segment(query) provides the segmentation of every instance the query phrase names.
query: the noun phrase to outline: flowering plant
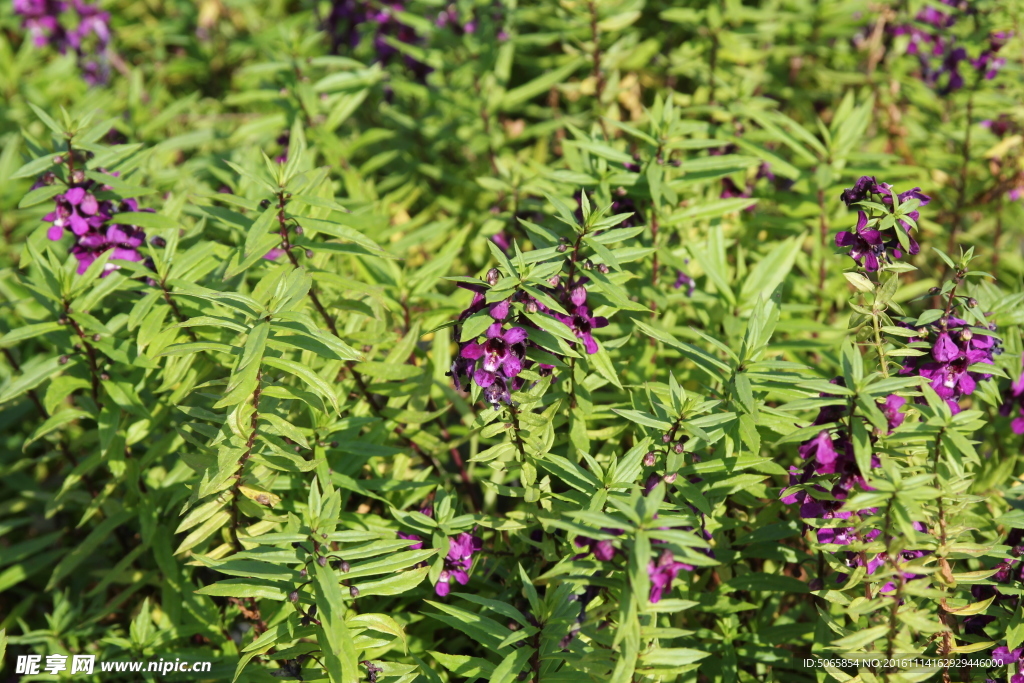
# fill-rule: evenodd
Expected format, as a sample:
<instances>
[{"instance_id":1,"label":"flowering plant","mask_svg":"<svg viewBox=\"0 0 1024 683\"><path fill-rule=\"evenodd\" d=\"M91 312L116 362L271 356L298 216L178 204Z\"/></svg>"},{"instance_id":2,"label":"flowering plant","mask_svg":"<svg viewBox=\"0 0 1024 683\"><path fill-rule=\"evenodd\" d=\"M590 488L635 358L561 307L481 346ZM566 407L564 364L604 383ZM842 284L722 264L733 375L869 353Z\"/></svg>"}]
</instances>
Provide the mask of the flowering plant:
<instances>
[{"instance_id":1,"label":"flowering plant","mask_svg":"<svg viewBox=\"0 0 1024 683\"><path fill-rule=\"evenodd\" d=\"M1024 680L1024 325L1020 2L163 2L15 0L0 6L0 679L59 675L56 659L212 661L204 681L327 680L333 683Z\"/></svg>"}]
</instances>

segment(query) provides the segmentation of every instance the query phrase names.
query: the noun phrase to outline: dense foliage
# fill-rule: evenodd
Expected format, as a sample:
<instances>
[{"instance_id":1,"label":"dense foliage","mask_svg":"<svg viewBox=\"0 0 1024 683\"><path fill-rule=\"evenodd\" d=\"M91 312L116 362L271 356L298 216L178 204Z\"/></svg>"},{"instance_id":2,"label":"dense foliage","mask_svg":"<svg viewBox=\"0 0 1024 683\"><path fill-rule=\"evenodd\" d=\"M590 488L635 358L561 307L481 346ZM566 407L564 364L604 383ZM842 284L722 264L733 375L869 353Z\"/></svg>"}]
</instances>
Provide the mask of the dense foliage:
<instances>
[{"instance_id":1,"label":"dense foliage","mask_svg":"<svg viewBox=\"0 0 1024 683\"><path fill-rule=\"evenodd\" d=\"M99 660L212 660L208 674L75 674L79 680L534 681L1024 681L1024 503L1022 338L1024 319L1024 4L1018 0L679 0L456 0L16 0L0 3L0 429L0 677L7 681L55 678L14 672L18 655L95 655ZM867 658L860 668L827 660Z\"/></svg>"}]
</instances>

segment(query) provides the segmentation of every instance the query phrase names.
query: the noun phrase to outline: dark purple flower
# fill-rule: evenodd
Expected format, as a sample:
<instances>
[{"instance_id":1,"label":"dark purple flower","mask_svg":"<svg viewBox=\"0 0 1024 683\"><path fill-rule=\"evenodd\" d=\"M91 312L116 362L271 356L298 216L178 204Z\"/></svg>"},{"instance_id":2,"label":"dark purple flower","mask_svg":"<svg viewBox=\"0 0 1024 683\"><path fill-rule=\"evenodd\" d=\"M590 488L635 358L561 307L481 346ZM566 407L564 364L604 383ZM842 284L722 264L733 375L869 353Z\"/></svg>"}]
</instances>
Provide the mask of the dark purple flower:
<instances>
[{"instance_id":1,"label":"dark purple flower","mask_svg":"<svg viewBox=\"0 0 1024 683\"><path fill-rule=\"evenodd\" d=\"M413 534L409 534L402 532L398 532L397 535L398 539L417 541L407 547L408 550L417 550L422 549L424 544L422 539L420 536Z\"/></svg>"},{"instance_id":2,"label":"dark purple flower","mask_svg":"<svg viewBox=\"0 0 1024 683\"><path fill-rule=\"evenodd\" d=\"M931 326L936 332L930 361L928 356L910 357L899 374L917 374L930 380L932 388L945 400L954 413L959 412L959 399L974 392L978 381L990 379L993 375L967 370L977 363L994 364L993 355L1000 351L993 336L973 331L965 321L955 318L950 318L944 329L939 322Z\"/></svg>"},{"instance_id":3,"label":"dark purple flower","mask_svg":"<svg viewBox=\"0 0 1024 683\"><path fill-rule=\"evenodd\" d=\"M1003 393L1003 402L999 410L1000 414L1007 418L1016 408L1017 415L1011 423L1011 429L1017 434L1024 434L1024 371L1020 376L1013 382L1008 390Z\"/></svg>"},{"instance_id":4,"label":"dark purple flower","mask_svg":"<svg viewBox=\"0 0 1024 683\"><path fill-rule=\"evenodd\" d=\"M695 282L693 278L681 270L677 270L677 277L673 285L674 289L679 289L685 286L686 288L686 297L692 297L695 287Z\"/></svg>"}]
</instances>

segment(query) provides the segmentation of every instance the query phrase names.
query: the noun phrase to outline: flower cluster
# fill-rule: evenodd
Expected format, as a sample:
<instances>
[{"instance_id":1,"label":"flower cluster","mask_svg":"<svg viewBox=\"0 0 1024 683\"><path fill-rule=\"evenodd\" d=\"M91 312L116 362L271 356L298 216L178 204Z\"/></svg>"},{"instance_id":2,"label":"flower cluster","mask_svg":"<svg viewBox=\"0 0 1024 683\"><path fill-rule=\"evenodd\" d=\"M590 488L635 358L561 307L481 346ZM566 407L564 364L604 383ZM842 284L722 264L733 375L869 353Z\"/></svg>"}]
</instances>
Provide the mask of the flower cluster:
<instances>
[{"instance_id":1,"label":"flower cluster","mask_svg":"<svg viewBox=\"0 0 1024 683\"><path fill-rule=\"evenodd\" d=\"M527 348L534 345L528 338L527 327L536 328L535 323L524 317L517 326L507 322L512 312L512 303L520 303L528 311L546 313L568 327L589 354L598 353L599 347L592 334L593 330L608 326L607 318L593 314L587 304L586 277L574 278L574 284L563 283L559 276L553 276L546 287L540 288L549 296L561 300L564 313L555 310L522 291L515 292L510 298L488 304L486 300L487 287L483 284L460 282L458 286L474 292L473 301L459 316L459 324L487 308L493 323L487 327L483 339L463 341L448 374L452 376L456 389L462 390L471 381L483 389L486 400L494 405L511 403L511 392L519 390L524 382L519 373L535 364L526 357ZM493 287L501 276L495 268L487 273L487 284ZM539 364L538 369L541 375L551 374L554 366Z\"/></svg>"},{"instance_id":2,"label":"flower cluster","mask_svg":"<svg viewBox=\"0 0 1024 683\"><path fill-rule=\"evenodd\" d=\"M70 49L74 50L86 81L93 85L106 82L108 75L108 49L111 38L109 14L81 0L14 0L13 7L15 12L23 17L22 25L30 32L37 47L49 45L64 54ZM73 12L77 17L77 23L74 28L69 28L64 22Z\"/></svg>"},{"instance_id":3,"label":"flower cluster","mask_svg":"<svg viewBox=\"0 0 1024 683\"><path fill-rule=\"evenodd\" d=\"M472 568L473 555L482 549L482 539L474 535L463 532L457 536L449 539L449 551L444 560L444 567L439 576L435 588L436 595L443 597L450 593L450 584L452 577L461 585L466 585L469 580L468 571Z\"/></svg>"},{"instance_id":4,"label":"flower cluster","mask_svg":"<svg viewBox=\"0 0 1024 683\"><path fill-rule=\"evenodd\" d=\"M928 379L936 393L947 402L954 414L960 411L959 400L975 391L977 382L990 379L991 374L969 370L971 366L980 363L994 365L993 356L1001 350L995 337L978 331L963 320L951 317L943 317L938 321L918 329L919 335L914 341L933 339L930 354L909 358L905 366L900 370L900 375L916 374ZM994 330L996 326L990 325L988 330Z\"/></svg>"},{"instance_id":5,"label":"flower cluster","mask_svg":"<svg viewBox=\"0 0 1024 683\"><path fill-rule=\"evenodd\" d=\"M979 76L991 81L1005 64L1007 59L997 56L1011 36L1005 32L993 32L988 37L988 45L977 58L971 59L966 49L958 44L956 37L950 30L958 21L957 4L949 0L942 1L953 10L938 9L930 6L923 9L915 16L915 23L896 26L892 29L892 35L905 35L910 38L905 53L917 56L921 65L923 80L930 86L939 88L939 93L946 94L964 87L965 82L959 66L966 61Z\"/></svg>"},{"instance_id":6,"label":"flower cluster","mask_svg":"<svg viewBox=\"0 0 1024 683\"><path fill-rule=\"evenodd\" d=\"M118 203L109 199L97 199L95 192L111 189L85 177L83 171L70 171L70 183L65 191L54 198L54 210L44 216L43 220L51 224L46 234L50 240L59 241L68 230L76 239L70 251L79 262L77 272L82 275L103 252L114 250L110 259L137 262L145 260L139 250L145 239L144 231L136 226L116 222L117 213L140 211L135 199L126 199ZM51 185L58 180L53 174L46 174L35 186ZM118 268L115 263L106 263L103 276Z\"/></svg>"},{"instance_id":7,"label":"flower cluster","mask_svg":"<svg viewBox=\"0 0 1024 683\"><path fill-rule=\"evenodd\" d=\"M396 14L405 11L403 0L393 0L374 5L363 0L334 0L325 22L325 31L330 36L332 53L340 54L343 47L354 49L359 43L361 26L368 26L372 34L372 45L378 61L386 63L400 52L388 42L388 38L410 45L416 45L423 41L412 27L402 22ZM428 66L407 55L403 58L406 65L421 82L431 70Z\"/></svg>"},{"instance_id":8,"label":"flower cluster","mask_svg":"<svg viewBox=\"0 0 1024 683\"><path fill-rule=\"evenodd\" d=\"M854 230L839 232L836 237L836 246L849 248L849 254L857 264L870 272L876 272L882 264L901 259L905 251L912 255L917 254L920 248L910 233L920 216L917 207L928 205L930 199L918 187L896 195L896 205L894 206L892 187L886 183L880 183L874 177L862 176L853 187L843 191L841 198L848 207L859 205L857 224ZM902 205L913 200L918 202L907 211Z\"/></svg>"}]
</instances>

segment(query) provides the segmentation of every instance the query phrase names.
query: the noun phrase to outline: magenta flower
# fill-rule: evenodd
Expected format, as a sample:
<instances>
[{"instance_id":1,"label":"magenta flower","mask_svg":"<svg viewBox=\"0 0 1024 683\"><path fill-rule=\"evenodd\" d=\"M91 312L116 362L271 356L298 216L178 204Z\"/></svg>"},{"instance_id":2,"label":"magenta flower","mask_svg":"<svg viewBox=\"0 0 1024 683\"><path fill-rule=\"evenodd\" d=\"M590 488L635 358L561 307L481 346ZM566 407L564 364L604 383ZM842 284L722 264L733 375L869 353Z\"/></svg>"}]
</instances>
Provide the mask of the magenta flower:
<instances>
[{"instance_id":1,"label":"magenta flower","mask_svg":"<svg viewBox=\"0 0 1024 683\"><path fill-rule=\"evenodd\" d=\"M583 285L578 285L570 290L569 297L571 305L567 308L569 315L555 313L554 317L572 329L576 337L582 341L588 354L594 354L598 352L599 348L591 333L593 329L601 328L608 325L608 320L604 317L591 315L586 303L587 291Z\"/></svg>"},{"instance_id":2,"label":"magenta flower","mask_svg":"<svg viewBox=\"0 0 1024 683\"><path fill-rule=\"evenodd\" d=\"M450 593L450 582L453 577L461 585L466 585L469 580L468 570L472 567L472 558L475 553L482 549L482 539L468 533L463 532L457 536L449 539L449 551L444 561L444 568L439 576L435 589L437 595L443 597Z\"/></svg>"},{"instance_id":3,"label":"magenta flower","mask_svg":"<svg viewBox=\"0 0 1024 683\"><path fill-rule=\"evenodd\" d=\"M656 562L651 561L647 569L651 584L650 594L649 598L651 603L656 603L660 601L664 593L670 590L672 582L686 566L682 563L675 561L673 554L669 550L665 550Z\"/></svg>"},{"instance_id":4,"label":"magenta flower","mask_svg":"<svg viewBox=\"0 0 1024 683\"><path fill-rule=\"evenodd\" d=\"M996 648L992 651L992 658L996 666L1006 666L1020 661L1024 648L1017 648L1013 650L1009 650L1007 646L1003 645Z\"/></svg>"},{"instance_id":5,"label":"magenta flower","mask_svg":"<svg viewBox=\"0 0 1024 683\"><path fill-rule=\"evenodd\" d=\"M487 388L494 384L499 371L507 378L515 378L521 372L523 355L516 347L522 345L528 335L523 328L513 327L503 332L500 323L496 322L489 327L486 333L487 340L482 344L472 342L463 347L460 353L460 357L471 360L482 360L473 377L474 383L483 388Z\"/></svg>"},{"instance_id":6,"label":"magenta flower","mask_svg":"<svg viewBox=\"0 0 1024 683\"><path fill-rule=\"evenodd\" d=\"M978 381L990 379L992 375L967 370L977 363L994 364L993 355L999 351L995 337L972 330L966 321L950 317L945 329L937 324L933 327L938 330L931 353L932 360L928 360L928 356L911 357L899 374L917 374L930 380L932 387L941 398L945 399L954 413L959 412L959 399L974 392Z\"/></svg>"},{"instance_id":7,"label":"magenta flower","mask_svg":"<svg viewBox=\"0 0 1024 683\"><path fill-rule=\"evenodd\" d=\"M906 415L899 411L906 402L906 398L893 394L888 396L881 406L882 412L886 417L888 424L888 429L890 434L904 422Z\"/></svg>"},{"instance_id":8,"label":"magenta flower","mask_svg":"<svg viewBox=\"0 0 1024 683\"><path fill-rule=\"evenodd\" d=\"M408 546L407 550L417 550L422 549L424 544L422 538L418 535L401 532L397 532L397 536L399 539L416 541L417 542Z\"/></svg>"}]
</instances>

